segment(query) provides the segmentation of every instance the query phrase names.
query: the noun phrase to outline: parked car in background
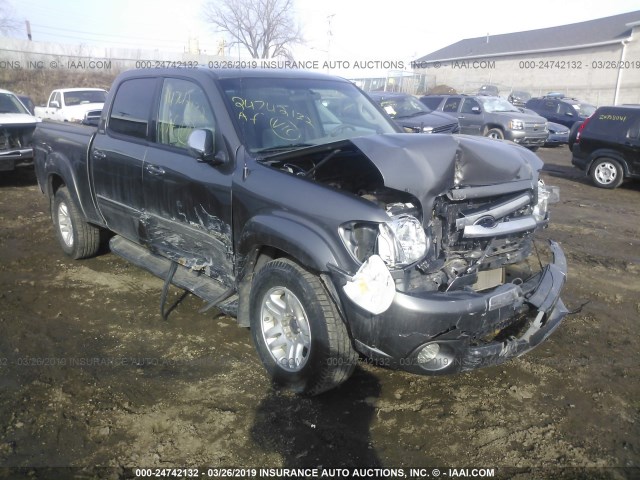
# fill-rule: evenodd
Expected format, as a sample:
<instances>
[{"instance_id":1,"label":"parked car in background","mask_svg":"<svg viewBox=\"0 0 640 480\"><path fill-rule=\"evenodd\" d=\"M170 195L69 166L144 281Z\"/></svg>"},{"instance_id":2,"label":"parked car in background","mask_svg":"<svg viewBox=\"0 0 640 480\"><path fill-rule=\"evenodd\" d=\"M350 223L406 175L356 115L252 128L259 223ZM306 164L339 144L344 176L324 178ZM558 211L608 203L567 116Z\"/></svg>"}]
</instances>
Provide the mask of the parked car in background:
<instances>
[{"instance_id":1,"label":"parked car in background","mask_svg":"<svg viewBox=\"0 0 640 480\"><path fill-rule=\"evenodd\" d=\"M547 126L549 133L549 135L544 145L546 147L555 147L564 145L568 145L569 139L570 129L564 125L559 124L554 122L547 122Z\"/></svg>"},{"instance_id":2,"label":"parked car in background","mask_svg":"<svg viewBox=\"0 0 640 480\"><path fill-rule=\"evenodd\" d=\"M494 85L487 84L481 86L478 91L478 95L491 96L497 96L499 95L499 91L498 87Z\"/></svg>"},{"instance_id":3,"label":"parked car in background","mask_svg":"<svg viewBox=\"0 0 640 480\"><path fill-rule=\"evenodd\" d=\"M549 132L549 135L544 145L546 147L555 147L568 144L570 137L570 129L563 125L556 123L547 121L547 128ZM532 115L537 115L534 111L521 107L517 107L521 112Z\"/></svg>"},{"instance_id":4,"label":"parked car in background","mask_svg":"<svg viewBox=\"0 0 640 480\"><path fill-rule=\"evenodd\" d=\"M595 112L596 107L573 98L554 96L547 96L540 98L533 98L526 102L525 107L533 111L552 122L561 124L571 128L575 122L584 120Z\"/></svg>"},{"instance_id":5,"label":"parked car in background","mask_svg":"<svg viewBox=\"0 0 640 480\"><path fill-rule=\"evenodd\" d=\"M18 166L33 164L33 159L32 138L36 125L39 120L31 114L15 94L9 91L0 89L0 171L8 171L13 170Z\"/></svg>"},{"instance_id":6,"label":"parked car in background","mask_svg":"<svg viewBox=\"0 0 640 480\"><path fill-rule=\"evenodd\" d=\"M531 94L525 91L521 91L513 90L508 97L508 101L514 105L518 107L524 107L527 101L531 99Z\"/></svg>"},{"instance_id":7,"label":"parked car in background","mask_svg":"<svg viewBox=\"0 0 640 480\"><path fill-rule=\"evenodd\" d=\"M382 107L385 112L398 124L408 132L425 133L457 133L459 130L459 123L448 115L430 110L414 96L402 93L382 92L370 92L369 96Z\"/></svg>"},{"instance_id":8,"label":"parked car in background","mask_svg":"<svg viewBox=\"0 0 640 480\"><path fill-rule=\"evenodd\" d=\"M17 94L18 95L16 95L23 104L27 109L31 115L34 115L35 109L35 104L31 98L29 97L30 96Z\"/></svg>"},{"instance_id":9,"label":"parked car in background","mask_svg":"<svg viewBox=\"0 0 640 480\"><path fill-rule=\"evenodd\" d=\"M635 179L640 178L640 106L608 106L598 108L593 115L585 120L579 128L572 149L572 164L589 175L595 186L612 189L618 187L626 178Z\"/></svg>"},{"instance_id":10,"label":"parked car in background","mask_svg":"<svg viewBox=\"0 0 640 480\"><path fill-rule=\"evenodd\" d=\"M35 114L38 118L55 120L69 122L82 123L88 117L99 118L106 98L107 90L96 88L66 88L53 90L50 95L47 104L39 107L35 107Z\"/></svg>"},{"instance_id":11,"label":"parked car in background","mask_svg":"<svg viewBox=\"0 0 640 480\"><path fill-rule=\"evenodd\" d=\"M545 144L548 136L547 123L545 119L535 114L526 114L522 112L503 98L491 96L472 96L454 95L448 97L438 105L438 110L457 118L460 126L460 133L472 135L480 135L496 139L507 139L533 150Z\"/></svg>"}]
</instances>

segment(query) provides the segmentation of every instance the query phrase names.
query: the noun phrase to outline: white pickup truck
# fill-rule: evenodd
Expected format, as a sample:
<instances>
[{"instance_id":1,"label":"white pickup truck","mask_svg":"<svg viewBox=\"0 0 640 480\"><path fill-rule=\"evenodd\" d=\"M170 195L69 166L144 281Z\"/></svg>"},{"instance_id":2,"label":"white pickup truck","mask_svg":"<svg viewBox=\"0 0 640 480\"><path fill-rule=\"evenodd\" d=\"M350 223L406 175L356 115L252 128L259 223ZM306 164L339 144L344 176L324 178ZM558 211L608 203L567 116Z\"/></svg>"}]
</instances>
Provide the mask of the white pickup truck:
<instances>
[{"instance_id":1,"label":"white pickup truck","mask_svg":"<svg viewBox=\"0 0 640 480\"><path fill-rule=\"evenodd\" d=\"M106 90L97 88L67 88L53 90L50 95L47 104L35 108L35 116L42 119L48 119L68 122L83 123L92 123L92 120L99 118L103 107L107 92Z\"/></svg>"}]
</instances>

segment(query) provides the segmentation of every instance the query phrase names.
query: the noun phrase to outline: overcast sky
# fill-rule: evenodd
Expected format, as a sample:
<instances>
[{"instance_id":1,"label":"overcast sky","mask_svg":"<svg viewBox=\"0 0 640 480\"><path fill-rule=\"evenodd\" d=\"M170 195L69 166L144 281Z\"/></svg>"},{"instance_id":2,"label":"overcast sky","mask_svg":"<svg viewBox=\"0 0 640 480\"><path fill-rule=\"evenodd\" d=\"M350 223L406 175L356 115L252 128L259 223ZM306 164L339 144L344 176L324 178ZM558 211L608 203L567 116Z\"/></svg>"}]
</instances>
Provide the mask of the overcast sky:
<instances>
[{"instance_id":1,"label":"overcast sky","mask_svg":"<svg viewBox=\"0 0 640 480\"><path fill-rule=\"evenodd\" d=\"M303 28L307 46L294 50L296 59L301 60L389 60L410 61L462 39L562 25L638 10L638 0L538 0L531 2L458 0L454 2L431 2L423 0L409 0L375 3L369 0L297 0L296 15ZM12 7L15 18L21 22L30 20L33 40L77 44L156 49L170 51L184 51L190 39L197 39L201 48L214 55L221 35L216 33L203 21L202 6L207 0L111 0L104 2L65 0L4 0ZM227 54L238 59L238 48L227 49ZM26 33L21 31L20 36L26 38Z\"/></svg>"}]
</instances>

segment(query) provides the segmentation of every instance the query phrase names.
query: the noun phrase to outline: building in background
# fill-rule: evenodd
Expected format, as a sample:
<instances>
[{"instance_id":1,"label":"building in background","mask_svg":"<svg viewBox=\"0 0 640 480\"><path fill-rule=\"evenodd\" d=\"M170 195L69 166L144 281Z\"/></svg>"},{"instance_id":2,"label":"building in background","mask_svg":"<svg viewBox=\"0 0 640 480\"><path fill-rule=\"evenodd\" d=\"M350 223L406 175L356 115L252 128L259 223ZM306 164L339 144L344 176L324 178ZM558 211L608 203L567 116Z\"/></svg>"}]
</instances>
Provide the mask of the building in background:
<instances>
[{"instance_id":1,"label":"building in background","mask_svg":"<svg viewBox=\"0 0 640 480\"><path fill-rule=\"evenodd\" d=\"M435 84L452 86L460 93L476 93L482 85L496 85L500 95L506 97L514 90L530 92L534 96L541 96L553 91L600 105L633 103L640 104L640 11L636 11L589 21L554 27L499 35L465 39L422 57L411 63L415 72L435 75Z\"/></svg>"}]
</instances>

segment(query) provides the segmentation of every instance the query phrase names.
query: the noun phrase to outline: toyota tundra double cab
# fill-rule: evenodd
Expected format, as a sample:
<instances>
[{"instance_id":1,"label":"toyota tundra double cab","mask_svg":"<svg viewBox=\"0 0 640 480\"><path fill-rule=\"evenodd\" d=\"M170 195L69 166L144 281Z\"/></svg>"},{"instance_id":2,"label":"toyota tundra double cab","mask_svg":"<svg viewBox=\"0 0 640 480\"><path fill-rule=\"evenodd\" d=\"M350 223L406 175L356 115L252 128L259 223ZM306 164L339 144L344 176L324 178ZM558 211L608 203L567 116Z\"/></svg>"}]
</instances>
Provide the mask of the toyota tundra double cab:
<instances>
[{"instance_id":1,"label":"toyota tundra double cab","mask_svg":"<svg viewBox=\"0 0 640 480\"><path fill-rule=\"evenodd\" d=\"M118 77L110 91L97 128L51 121L39 124L34 136L36 170L40 188L50 199L53 226L62 249L75 260L97 254L102 230L112 230L111 251L165 279L165 290L170 283L190 291L250 329L260 359L274 381L306 396L321 393L346 381L361 355L383 365L420 374L446 374L499 364L539 345L558 327L567 312L560 297L568 268L560 245L550 241L548 264L532 258L534 234L548 223L548 206L555 192L538 178L542 163L531 151L514 144L477 137L402 133L381 108L349 81L318 73L292 71L169 69L127 71Z\"/></svg>"}]
</instances>

